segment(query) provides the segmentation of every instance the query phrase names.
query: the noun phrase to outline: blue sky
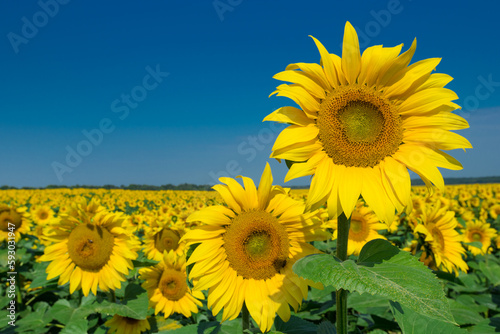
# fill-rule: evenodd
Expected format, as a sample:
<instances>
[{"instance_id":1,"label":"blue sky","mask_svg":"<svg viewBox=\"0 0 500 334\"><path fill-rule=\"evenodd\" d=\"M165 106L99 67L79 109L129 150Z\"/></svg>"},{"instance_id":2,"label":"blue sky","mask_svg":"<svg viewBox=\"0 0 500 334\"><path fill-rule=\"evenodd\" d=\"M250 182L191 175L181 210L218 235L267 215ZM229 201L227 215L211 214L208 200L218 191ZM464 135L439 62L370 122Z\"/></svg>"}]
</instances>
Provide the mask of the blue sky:
<instances>
[{"instance_id":1,"label":"blue sky","mask_svg":"<svg viewBox=\"0 0 500 334\"><path fill-rule=\"evenodd\" d=\"M372 45L392 46L403 43L406 50L416 36L418 43L413 61L434 57L443 57L436 71L449 74L455 79L447 86L458 93L463 110L459 113L469 120L471 128L459 132L475 146L473 150L450 152L465 165L462 171L442 171L445 177L499 176L500 74L500 54L498 18L500 3L493 1L476 1L472 2L407 0L334 2L310 0L306 2L239 0L108 1L104 4L98 1L52 0L30 1L5 0L0 3L0 135L2 158L0 162L0 185L20 186L129 184L134 183L159 185L169 183L215 184L218 176L243 174L258 180L266 162L270 161L276 183L282 184L287 167L268 158L275 138L282 127L261 120L278 107L294 104L284 97L267 97L279 83L271 77L293 62L319 62L319 55L309 35L315 36L332 52L340 55L344 24L349 20L358 31L362 48ZM304 177L286 185L306 185L310 180ZM84 153L78 159L73 152L79 151Z\"/></svg>"}]
</instances>

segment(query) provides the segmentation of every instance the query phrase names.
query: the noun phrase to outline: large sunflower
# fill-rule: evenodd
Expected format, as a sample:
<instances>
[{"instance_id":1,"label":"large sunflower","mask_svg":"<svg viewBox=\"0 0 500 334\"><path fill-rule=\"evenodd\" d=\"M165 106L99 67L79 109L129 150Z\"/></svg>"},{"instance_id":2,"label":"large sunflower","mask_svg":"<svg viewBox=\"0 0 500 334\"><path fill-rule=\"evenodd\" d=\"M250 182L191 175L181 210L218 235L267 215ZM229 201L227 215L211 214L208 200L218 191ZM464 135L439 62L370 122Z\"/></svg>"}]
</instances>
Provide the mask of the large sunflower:
<instances>
[{"instance_id":1,"label":"large sunflower","mask_svg":"<svg viewBox=\"0 0 500 334\"><path fill-rule=\"evenodd\" d=\"M459 270L467 273L468 267L467 263L462 259L465 254L465 250L462 245L463 236L459 234L456 229L458 224L453 211L448 211L446 207L440 207L437 202L435 205L428 205L419 218L419 222L415 228L413 233L422 233L425 237L422 254L420 260L433 269L438 269L458 275Z\"/></svg>"},{"instance_id":2,"label":"large sunflower","mask_svg":"<svg viewBox=\"0 0 500 334\"><path fill-rule=\"evenodd\" d=\"M190 257L187 264L195 263L188 277L193 280L195 290L208 289L208 305L216 315L224 308L222 320L233 319L238 316L244 303L263 333L271 328L276 313L286 322L290 317L290 304L296 311L302 300L307 297L308 283L293 273L292 266L296 260L306 255L318 252L307 242L315 240L325 240L327 236L320 228L321 224L315 217L316 213L303 214L304 205L290 198L285 190L278 186L272 186L272 176L270 167L267 163L257 190L253 181L246 177L242 177L244 188L234 179L225 177L218 179L226 185L219 184L212 187L221 195L227 206L218 205L207 207L194 213L188 218L188 222L199 221L206 224L187 232L183 238L190 244L199 244Z\"/></svg>"},{"instance_id":3,"label":"large sunflower","mask_svg":"<svg viewBox=\"0 0 500 334\"><path fill-rule=\"evenodd\" d=\"M119 288L133 266L131 261L137 257L138 242L133 235L122 227L123 215L102 210L98 210L93 214L82 210L88 208L86 202L82 204L76 204L72 207L71 214L63 217L58 225L53 227L53 233L45 238L55 243L45 248L44 254L38 261L51 261L46 270L49 279L59 276L58 284L62 285L70 281L70 294L81 288L86 297L91 290L96 295L98 286L102 291L113 290Z\"/></svg>"},{"instance_id":4,"label":"large sunflower","mask_svg":"<svg viewBox=\"0 0 500 334\"><path fill-rule=\"evenodd\" d=\"M291 124L276 139L271 157L295 162L288 172L285 181L299 177L314 174L306 207L313 209L327 202L330 215L335 217L344 212L349 217L361 195L382 221L392 222L395 210L402 211L405 206L411 208L409 169L417 173L431 189L433 184L440 189L444 188L443 178L437 166L455 170L462 168L459 162L441 150L472 147L466 139L450 131L469 127L463 118L451 113L460 106L450 101L457 99L457 94L443 87L453 78L445 74L430 74L441 60L437 58L426 59L408 66L416 48L416 40L406 52L400 54L402 46L390 47L374 46L366 49L361 56L357 33L348 21L345 27L342 57L329 53L321 43L313 37L321 56L321 64L299 63L289 65L286 70L275 75L276 79L294 83L280 85L273 94L290 98L302 108L283 107L268 115L264 120Z\"/></svg>"},{"instance_id":5,"label":"large sunflower","mask_svg":"<svg viewBox=\"0 0 500 334\"><path fill-rule=\"evenodd\" d=\"M192 291L187 284L186 265L185 258L183 254L179 256L173 249L169 252L165 251L161 262L153 267L140 269L140 278L146 281L141 285L148 291L149 302L150 306L155 309L155 315L163 311L165 319L173 313L182 313L185 317L190 317L192 313L198 313L198 307L202 306L200 300L205 298L201 291Z\"/></svg>"}]
</instances>

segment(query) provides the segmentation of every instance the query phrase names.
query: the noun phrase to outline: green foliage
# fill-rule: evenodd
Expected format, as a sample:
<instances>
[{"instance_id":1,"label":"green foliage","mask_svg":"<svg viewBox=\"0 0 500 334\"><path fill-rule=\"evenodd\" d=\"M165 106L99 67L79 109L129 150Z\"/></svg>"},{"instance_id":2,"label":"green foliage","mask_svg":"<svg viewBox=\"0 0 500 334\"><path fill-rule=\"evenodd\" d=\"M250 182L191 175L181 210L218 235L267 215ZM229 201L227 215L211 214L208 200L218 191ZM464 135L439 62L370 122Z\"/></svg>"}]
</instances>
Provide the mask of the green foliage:
<instances>
[{"instance_id":1,"label":"green foliage","mask_svg":"<svg viewBox=\"0 0 500 334\"><path fill-rule=\"evenodd\" d=\"M377 239L367 243L361 252L357 264L352 260L341 261L331 255L321 254L309 256L297 261L293 268L299 276L340 289L381 296L400 303L415 312L428 317L454 323L442 286L430 270L409 253L401 251L384 240Z\"/></svg>"}]
</instances>

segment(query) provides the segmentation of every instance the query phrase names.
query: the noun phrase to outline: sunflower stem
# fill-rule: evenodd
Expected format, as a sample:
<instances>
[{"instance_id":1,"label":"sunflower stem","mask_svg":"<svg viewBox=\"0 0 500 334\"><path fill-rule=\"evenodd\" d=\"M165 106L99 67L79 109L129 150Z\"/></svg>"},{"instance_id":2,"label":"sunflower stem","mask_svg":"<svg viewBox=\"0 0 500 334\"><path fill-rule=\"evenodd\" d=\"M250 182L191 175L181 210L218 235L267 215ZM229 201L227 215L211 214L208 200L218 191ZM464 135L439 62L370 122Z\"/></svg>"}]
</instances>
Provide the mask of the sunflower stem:
<instances>
[{"instance_id":1,"label":"sunflower stem","mask_svg":"<svg viewBox=\"0 0 500 334\"><path fill-rule=\"evenodd\" d=\"M242 312L242 325L243 333L245 333L245 331L249 329L250 319L249 311L248 310L245 303L243 303Z\"/></svg>"},{"instance_id":2,"label":"sunflower stem","mask_svg":"<svg viewBox=\"0 0 500 334\"><path fill-rule=\"evenodd\" d=\"M344 262L347 258L347 249L350 225L350 216L348 219L343 212L338 218L338 230L337 245L336 254L337 258ZM343 289L339 289L336 291L337 319L337 334L347 334L347 291Z\"/></svg>"},{"instance_id":3,"label":"sunflower stem","mask_svg":"<svg viewBox=\"0 0 500 334\"><path fill-rule=\"evenodd\" d=\"M108 298L111 303L116 303L116 297L115 292L114 290L110 290L109 293L109 294Z\"/></svg>"}]
</instances>

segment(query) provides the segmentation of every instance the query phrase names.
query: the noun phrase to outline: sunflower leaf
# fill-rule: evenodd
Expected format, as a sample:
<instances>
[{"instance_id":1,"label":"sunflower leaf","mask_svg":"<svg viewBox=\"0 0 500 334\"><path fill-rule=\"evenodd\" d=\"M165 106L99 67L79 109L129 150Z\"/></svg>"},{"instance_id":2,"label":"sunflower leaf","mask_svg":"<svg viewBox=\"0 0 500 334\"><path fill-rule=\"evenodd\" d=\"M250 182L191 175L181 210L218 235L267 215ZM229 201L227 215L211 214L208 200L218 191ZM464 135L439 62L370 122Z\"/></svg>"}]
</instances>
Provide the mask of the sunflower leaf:
<instances>
[{"instance_id":1,"label":"sunflower leaf","mask_svg":"<svg viewBox=\"0 0 500 334\"><path fill-rule=\"evenodd\" d=\"M467 330L459 328L448 322L442 321L432 318L416 314L408 308L396 302L391 302L391 309L403 333L408 334L431 334L448 333L453 334L468 333Z\"/></svg>"},{"instance_id":2,"label":"sunflower leaf","mask_svg":"<svg viewBox=\"0 0 500 334\"><path fill-rule=\"evenodd\" d=\"M378 239L368 242L360 253L360 263L356 264L353 260L341 261L335 257L325 254L317 254L305 257L299 260L294 264L293 269L299 276L316 282L320 282L326 286L330 285L338 289L342 288L353 292L366 293L388 298L423 316L455 324L449 305L440 282L432 272L422 263L409 253L400 250L385 240Z\"/></svg>"}]
</instances>

